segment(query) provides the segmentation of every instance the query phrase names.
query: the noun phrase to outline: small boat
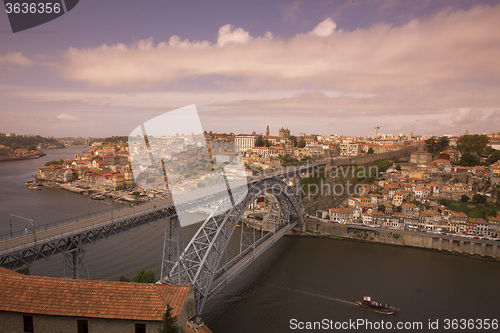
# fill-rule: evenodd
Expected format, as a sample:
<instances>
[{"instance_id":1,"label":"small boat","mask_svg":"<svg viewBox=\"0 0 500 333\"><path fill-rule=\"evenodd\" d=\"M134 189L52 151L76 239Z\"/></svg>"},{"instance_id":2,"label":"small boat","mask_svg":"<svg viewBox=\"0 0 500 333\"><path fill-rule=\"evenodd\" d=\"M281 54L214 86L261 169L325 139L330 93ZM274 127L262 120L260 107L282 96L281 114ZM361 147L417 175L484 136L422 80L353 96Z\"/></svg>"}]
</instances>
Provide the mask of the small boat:
<instances>
[{"instance_id":1,"label":"small boat","mask_svg":"<svg viewBox=\"0 0 500 333\"><path fill-rule=\"evenodd\" d=\"M29 186L28 189L33 190L41 190L41 187L40 187L36 185L32 185L34 186Z\"/></svg>"},{"instance_id":2,"label":"small boat","mask_svg":"<svg viewBox=\"0 0 500 333\"><path fill-rule=\"evenodd\" d=\"M387 314L393 314L398 312L399 310L400 309L380 302L372 301L370 296L365 296L362 301L357 301L353 299L354 302L363 308L364 308L377 312Z\"/></svg>"}]
</instances>

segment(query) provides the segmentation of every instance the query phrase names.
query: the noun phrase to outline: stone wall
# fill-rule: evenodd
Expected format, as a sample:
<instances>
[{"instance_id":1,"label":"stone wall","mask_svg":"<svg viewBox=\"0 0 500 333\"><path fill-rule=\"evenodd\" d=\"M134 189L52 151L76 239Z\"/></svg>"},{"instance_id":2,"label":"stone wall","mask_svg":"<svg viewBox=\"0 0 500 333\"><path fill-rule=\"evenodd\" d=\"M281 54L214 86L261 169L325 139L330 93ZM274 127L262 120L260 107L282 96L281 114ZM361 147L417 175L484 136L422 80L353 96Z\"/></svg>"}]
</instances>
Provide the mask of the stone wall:
<instances>
[{"instance_id":1,"label":"stone wall","mask_svg":"<svg viewBox=\"0 0 500 333\"><path fill-rule=\"evenodd\" d=\"M33 322L34 332L55 333L68 333L77 332L77 320L83 319L88 321L88 326L89 332L96 333L135 333L135 323L146 323L146 333L157 333L162 323L160 322L151 322L124 320L70 317L37 315L33 315ZM23 327L23 314L10 312L0 312L0 333L24 332Z\"/></svg>"},{"instance_id":2,"label":"stone wall","mask_svg":"<svg viewBox=\"0 0 500 333\"><path fill-rule=\"evenodd\" d=\"M328 159L327 164L329 166L350 165L353 164L365 164L374 162L379 160L392 159L406 158L410 156L414 152L418 150L417 147L409 147L394 151L376 154L367 154L353 157L330 159Z\"/></svg>"},{"instance_id":3,"label":"stone wall","mask_svg":"<svg viewBox=\"0 0 500 333\"><path fill-rule=\"evenodd\" d=\"M362 225L358 226L344 225L335 223L314 221L307 221L303 223L302 232L307 231L315 235L322 236L336 236L351 239L402 246L406 246L429 249L452 252L467 255L475 255L483 257L488 257L496 259L500 259L500 249L498 249L500 242L454 236L401 230L384 228L373 228Z\"/></svg>"}]
</instances>

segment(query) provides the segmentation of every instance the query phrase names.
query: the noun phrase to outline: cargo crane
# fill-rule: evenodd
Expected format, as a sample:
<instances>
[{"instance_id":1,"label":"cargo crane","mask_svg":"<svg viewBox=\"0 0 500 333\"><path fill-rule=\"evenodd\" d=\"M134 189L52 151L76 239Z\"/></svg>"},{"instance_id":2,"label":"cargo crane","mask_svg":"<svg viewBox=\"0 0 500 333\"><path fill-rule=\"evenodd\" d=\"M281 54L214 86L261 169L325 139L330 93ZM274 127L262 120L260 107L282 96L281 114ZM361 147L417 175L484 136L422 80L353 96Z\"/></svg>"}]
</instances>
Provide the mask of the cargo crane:
<instances>
[{"instance_id":1,"label":"cargo crane","mask_svg":"<svg viewBox=\"0 0 500 333\"><path fill-rule=\"evenodd\" d=\"M383 126L378 126L374 127L376 130L376 138L378 138L379 134L378 135L378 130L383 127L388 126L386 125L381 125Z\"/></svg>"}]
</instances>

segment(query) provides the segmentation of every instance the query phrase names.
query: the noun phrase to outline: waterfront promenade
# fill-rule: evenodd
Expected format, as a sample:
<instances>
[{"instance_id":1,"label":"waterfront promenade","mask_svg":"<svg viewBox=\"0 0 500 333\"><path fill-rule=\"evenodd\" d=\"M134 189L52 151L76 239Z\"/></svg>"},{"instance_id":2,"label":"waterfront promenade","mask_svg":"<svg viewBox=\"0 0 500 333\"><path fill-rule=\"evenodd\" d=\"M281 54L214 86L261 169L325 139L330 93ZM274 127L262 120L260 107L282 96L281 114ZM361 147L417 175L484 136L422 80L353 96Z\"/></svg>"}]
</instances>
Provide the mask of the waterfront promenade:
<instances>
[{"instance_id":1,"label":"waterfront promenade","mask_svg":"<svg viewBox=\"0 0 500 333\"><path fill-rule=\"evenodd\" d=\"M442 234L427 232L409 230L378 227L376 228L357 223L344 224L314 219L308 219L304 224L300 233L306 235L324 237L338 237L368 242L388 244L392 245L414 247L460 254L500 260L499 240L469 238L452 234Z\"/></svg>"}]
</instances>

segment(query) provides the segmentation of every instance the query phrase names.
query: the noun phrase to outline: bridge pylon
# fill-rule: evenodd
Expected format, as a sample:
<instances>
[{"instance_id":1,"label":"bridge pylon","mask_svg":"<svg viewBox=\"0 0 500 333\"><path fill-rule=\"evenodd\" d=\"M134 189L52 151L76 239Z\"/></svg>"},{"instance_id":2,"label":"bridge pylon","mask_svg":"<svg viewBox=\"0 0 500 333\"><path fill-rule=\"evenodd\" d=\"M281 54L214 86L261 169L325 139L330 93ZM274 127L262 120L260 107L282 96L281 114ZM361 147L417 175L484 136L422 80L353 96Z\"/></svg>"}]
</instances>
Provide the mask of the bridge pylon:
<instances>
[{"instance_id":1,"label":"bridge pylon","mask_svg":"<svg viewBox=\"0 0 500 333\"><path fill-rule=\"evenodd\" d=\"M178 260L184 248L183 237L178 215L174 215L166 218L165 224L165 231L162 262L161 273L162 278L167 274L174 277L166 277L169 283L176 284L181 284L180 275L178 271L175 271L174 267ZM176 269L181 269L178 265Z\"/></svg>"},{"instance_id":2,"label":"bridge pylon","mask_svg":"<svg viewBox=\"0 0 500 333\"><path fill-rule=\"evenodd\" d=\"M78 238L78 242L74 243L75 247L65 252L64 253L63 276L65 278L79 279L82 278L86 279L90 279L88 268L85 256L87 251L83 247L83 243L80 235Z\"/></svg>"}]
</instances>

